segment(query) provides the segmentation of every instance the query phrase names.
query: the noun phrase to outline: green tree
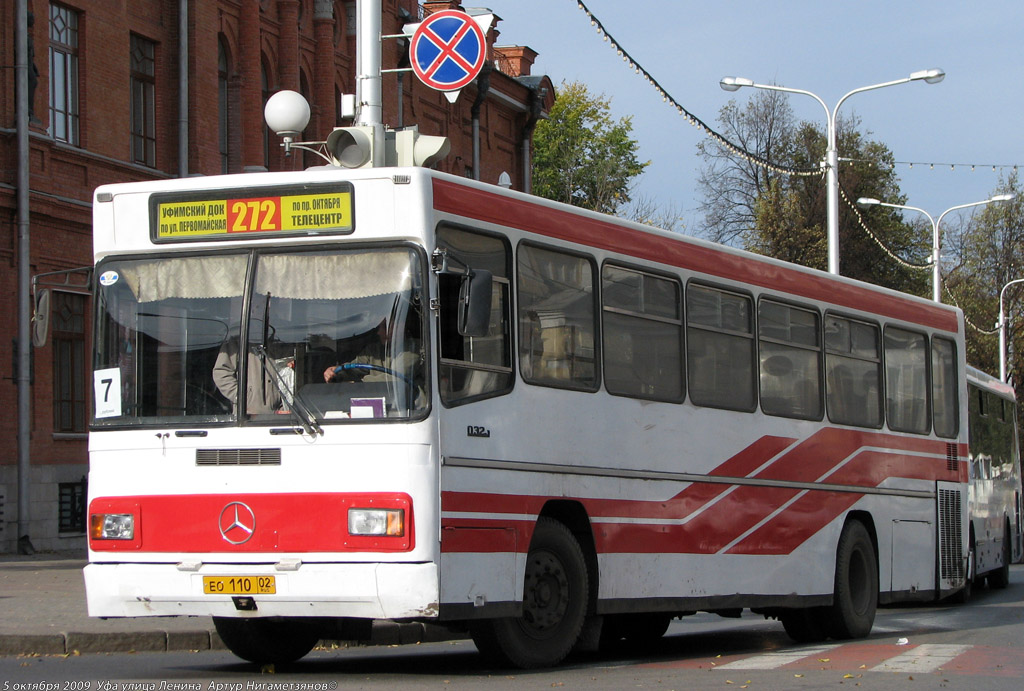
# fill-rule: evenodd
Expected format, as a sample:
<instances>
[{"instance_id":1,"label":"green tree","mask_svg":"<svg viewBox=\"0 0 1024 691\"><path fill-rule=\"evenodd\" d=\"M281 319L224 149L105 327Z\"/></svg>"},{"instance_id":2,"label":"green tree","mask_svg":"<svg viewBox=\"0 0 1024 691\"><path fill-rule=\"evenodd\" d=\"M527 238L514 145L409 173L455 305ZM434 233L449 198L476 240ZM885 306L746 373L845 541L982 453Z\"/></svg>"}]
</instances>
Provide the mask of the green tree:
<instances>
[{"instance_id":1,"label":"green tree","mask_svg":"<svg viewBox=\"0 0 1024 691\"><path fill-rule=\"evenodd\" d=\"M600 212L614 214L631 201L630 189L633 179L642 173L650 162L641 162L637 156L638 143L631 137L632 125L630 116L614 121L610 112L610 98L591 95L585 85L577 82L563 83L548 118L538 123L533 136L533 192L540 196Z\"/></svg>"},{"instance_id":2,"label":"green tree","mask_svg":"<svg viewBox=\"0 0 1024 691\"><path fill-rule=\"evenodd\" d=\"M967 359L969 364L992 374L998 374L999 364L998 339L995 329L999 312L999 293L1009 281L1024 278L1024 191L1015 171L1006 179L1001 181L993 194L1014 194L1014 200L981 207L965 224L946 230L943 246L949 268L945 277L945 286L952 301L962 307L971 327L967 331ZM1024 395L1024 283L1008 287L1004 296L1004 310L1007 316L1007 372L1015 384L1019 401Z\"/></svg>"},{"instance_id":3,"label":"green tree","mask_svg":"<svg viewBox=\"0 0 1024 691\"><path fill-rule=\"evenodd\" d=\"M710 139L697 146L706 163L699 180L704 194L705 235L715 241L734 244L759 253L823 270L827 268L826 189L822 175L793 175L766 168ZM840 198L840 274L923 296L928 286L928 272L906 265L923 263L929 235L917 225L905 223L895 211L880 206L862 213L851 207L858 197L872 197L895 203L905 203L892 165L893 157L886 145L870 139L857 117L847 117L838 122L837 143L842 161L838 180L846 199ZM749 152L780 166L813 170L825 157L826 140L823 128L793 118L786 95L773 91L758 91L742 109L732 100L719 113L720 132L729 140Z\"/></svg>"}]
</instances>

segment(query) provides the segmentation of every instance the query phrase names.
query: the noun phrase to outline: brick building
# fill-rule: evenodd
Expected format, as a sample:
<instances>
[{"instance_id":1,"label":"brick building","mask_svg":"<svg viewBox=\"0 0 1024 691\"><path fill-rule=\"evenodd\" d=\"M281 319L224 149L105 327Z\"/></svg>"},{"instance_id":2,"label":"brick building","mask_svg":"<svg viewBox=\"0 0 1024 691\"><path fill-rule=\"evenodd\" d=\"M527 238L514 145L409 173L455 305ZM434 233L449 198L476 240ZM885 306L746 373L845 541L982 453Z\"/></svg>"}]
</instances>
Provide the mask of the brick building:
<instances>
[{"instance_id":1,"label":"brick building","mask_svg":"<svg viewBox=\"0 0 1024 691\"><path fill-rule=\"evenodd\" d=\"M29 13L29 190L30 274L56 272L91 264L91 194L103 183L231 172L296 169L322 162L310 153L284 158L276 136L267 132L262 115L264 101L280 88L301 92L311 104L312 117L303 138L322 140L340 121L340 95L354 92L356 0L67 0L26 0ZM84 548L91 303L82 279L73 274L51 300L52 321L49 342L33 351L30 462L30 545L38 550ZM518 190L529 187L529 151L533 125L551 106L555 94L548 77L530 75L536 53L524 46L496 45L501 21L497 16L486 38L491 56L481 76L453 104L408 73L387 73L383 79L383 121L392 128L417 124L422 134L448 136L452 152L436 168L496 183L504 171ZM16 354L19 241L18 206L19 161L15 69L0 70L0 256L7 266L0 279L0 330L12 336L0 340L0 361L4 368L0 405L7 413L0 422L0 552L15 551L18 539L18 420ZM382 30L386 36L434 11L451 8L486 13L453 1L382 0ZM7 69L16 66L16 0L0 8L0 53ZM387 38L381 51L384 69L407 66L407 41Z\"/></svg>"}]
</instances>

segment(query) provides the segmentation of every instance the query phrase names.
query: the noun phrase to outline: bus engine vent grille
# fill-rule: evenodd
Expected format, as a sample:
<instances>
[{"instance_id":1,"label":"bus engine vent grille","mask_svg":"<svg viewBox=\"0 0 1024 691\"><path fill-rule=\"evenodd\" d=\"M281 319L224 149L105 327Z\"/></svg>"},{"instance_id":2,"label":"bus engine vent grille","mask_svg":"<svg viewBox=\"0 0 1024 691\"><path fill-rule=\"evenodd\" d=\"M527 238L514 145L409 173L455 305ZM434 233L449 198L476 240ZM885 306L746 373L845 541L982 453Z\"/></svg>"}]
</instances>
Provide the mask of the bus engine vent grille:
<instances>
[{"instance_id":1,"label":"bus engine vent grille","mask_svg":"<svg viewBox=\"0 0 1024 691\"><path fill-rule=\"evenodd\" d=\"M196 466L242 466L281 465L281 448L271 448L269 449L196 449Z\"/></svg>"},{"instance_id":2,"label":"bus engine vent grille","mask_svg":"<svg viewBox=\"0 0 1024 691\"><path fill-rule=\"evenodd\" d=\"M963 554L961 540L962 525L961 520L961 493L956 490L939 489L940 555L940 578L956 580L960 578Z\"/></svg>"},{"instance_id":3,"label":"bus engine vent grille","mask_svg":"<svg viewBox=\"0 0 1024 691\"><path fill-rule=\"evenodd\" d=\"M957 450L957 445L954 443L946 443L947 450L946 454L947 464L947 469L954 472L959 471L959 458Z\"/></svg>"}]
</instances>

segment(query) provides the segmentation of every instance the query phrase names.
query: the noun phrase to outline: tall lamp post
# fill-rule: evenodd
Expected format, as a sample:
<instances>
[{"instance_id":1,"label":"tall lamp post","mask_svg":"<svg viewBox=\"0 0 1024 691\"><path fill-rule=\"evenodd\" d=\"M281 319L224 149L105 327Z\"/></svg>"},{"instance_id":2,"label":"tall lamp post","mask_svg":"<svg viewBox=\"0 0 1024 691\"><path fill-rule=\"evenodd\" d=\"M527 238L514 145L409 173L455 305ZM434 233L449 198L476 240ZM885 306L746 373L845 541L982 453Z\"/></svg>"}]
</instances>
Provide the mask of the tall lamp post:
<instances>
[{"instance_id":1,"label":"tall lamp post","mask_svg":"<svg viewBox=\"0 0 1024 691\"><path fill-rule=\"evenodd\" d=\"M844 95L831 111L820 97L809 91L773 85L755 83L749 79L737 77L725 77L720 80L721 89L728 91L735 91L742 87L747 87L806 95L815 99L825 109L827 142L825 166L826 172L827 196L828 270L831 274L839 274L839 215L837 129L836 124L838 110L844 101L855 94L863 92L920 80L933 84L942 81L945 75L942 69L930 69L915 72L905 78L855 89Z\"/></svg>"},{"instance_id":2,"label":"tall lamp post","mask_svg":"<svg viewBox=\"0 0 1024 691\"><path fill-rule=\"evenodd\" d=\"M1003 286L1000 292L999 301L999 320L997 326L999 333L999 360L1000 364L999 375L1000 381L1007 382L1006 343L1006 318L1004 310L1004 294L1007 288L1015 284L1024 283L1024 279L1016 279L1010 281Z\"/></svg>"},{"instance_id":3,"label":"tall lamp post","mask_svg":"<svg viewBox=\"0 0 1024 691\"><path fill-rule=\"evenodd\" d=\"M857 204L862 207L873 206L880 206L917 211L926 216L932 224L932 245L933 301L941 303L941 282L940 259L941 238L940 225L944 216L951 211L1003 201L1008 201L1014 198L1014 194L1000 194L981 201L954 206L942 212L938 219L933 218L927 211L917 207L887 203L871 198L862 197L857 200Z\"/></svg>"}]
</instances>

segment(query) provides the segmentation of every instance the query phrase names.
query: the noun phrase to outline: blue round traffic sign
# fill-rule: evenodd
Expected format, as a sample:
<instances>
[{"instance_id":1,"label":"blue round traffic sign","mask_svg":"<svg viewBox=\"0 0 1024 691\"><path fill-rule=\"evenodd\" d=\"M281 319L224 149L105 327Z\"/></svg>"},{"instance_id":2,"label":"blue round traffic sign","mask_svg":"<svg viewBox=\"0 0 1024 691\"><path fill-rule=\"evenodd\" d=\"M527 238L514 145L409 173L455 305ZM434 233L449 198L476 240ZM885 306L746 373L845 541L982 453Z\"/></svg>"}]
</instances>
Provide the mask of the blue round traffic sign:
<instances>
[{"instance_id":1,"label":"blue round traffic sign","mask_svg":"<svg viewBox=\"0 0 1024 691\"><path fill-rule=\"evenodd\" d=\"M422 82L432 88L443 91L459 90L474 80L482 69L486 55L486 45L482 30L468 14L454 10L444 10L430 15L419 26L414 33L410 45L410 56L413 71Z\"/></svg>"}]
</instances>

